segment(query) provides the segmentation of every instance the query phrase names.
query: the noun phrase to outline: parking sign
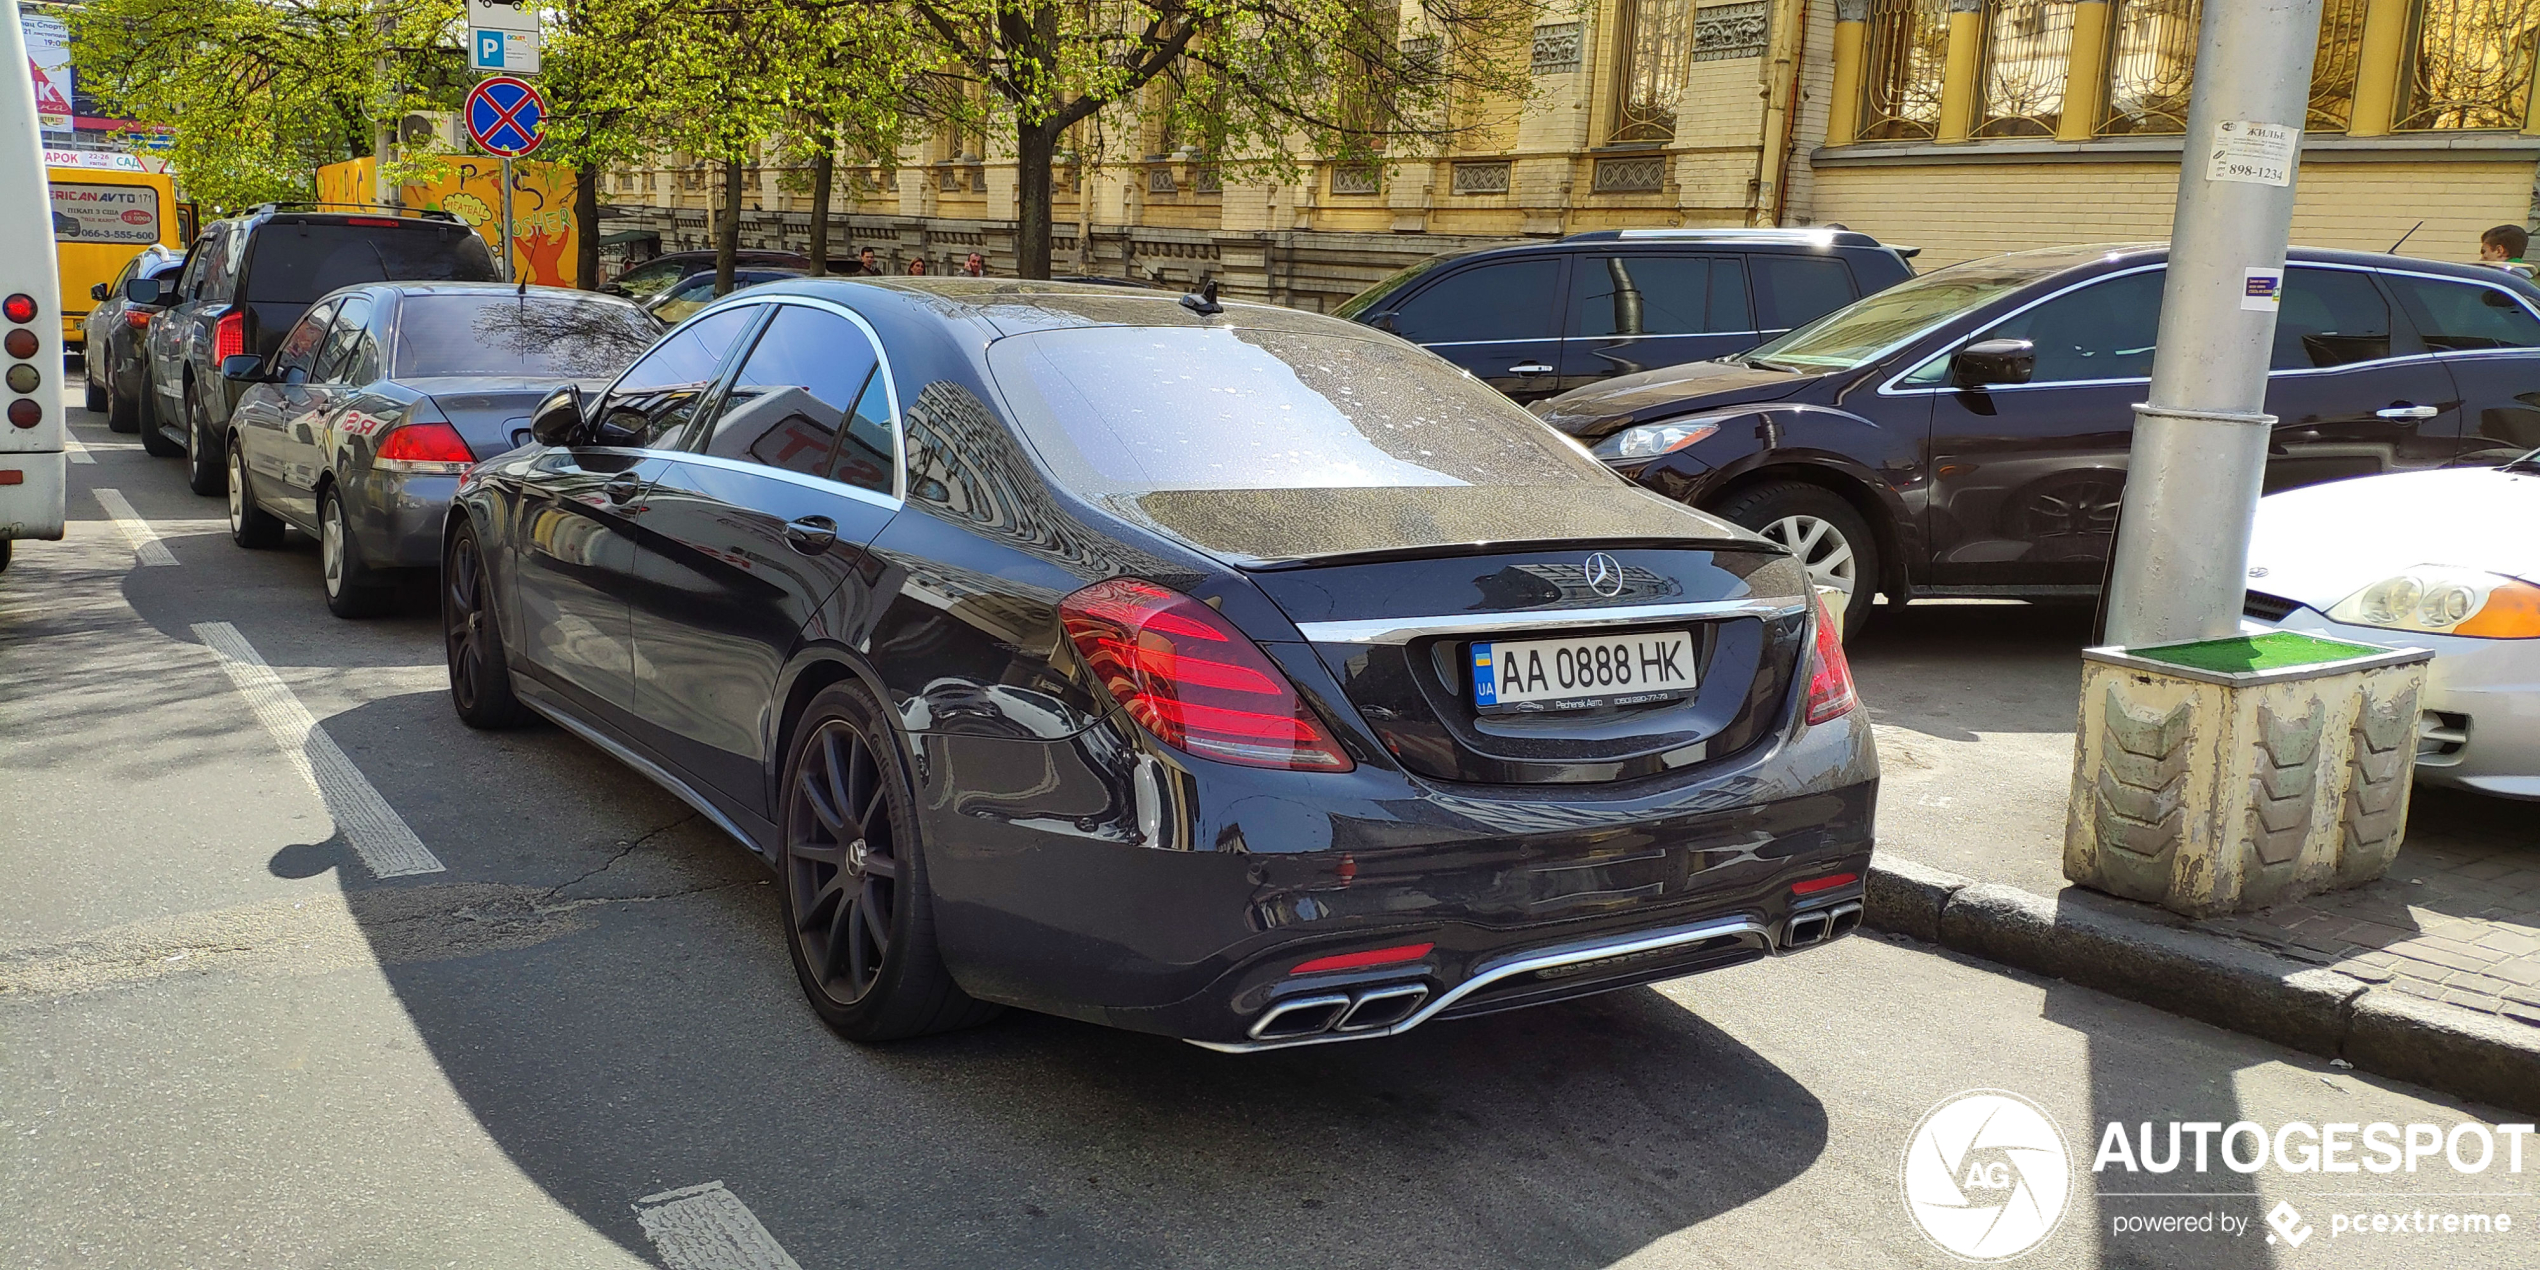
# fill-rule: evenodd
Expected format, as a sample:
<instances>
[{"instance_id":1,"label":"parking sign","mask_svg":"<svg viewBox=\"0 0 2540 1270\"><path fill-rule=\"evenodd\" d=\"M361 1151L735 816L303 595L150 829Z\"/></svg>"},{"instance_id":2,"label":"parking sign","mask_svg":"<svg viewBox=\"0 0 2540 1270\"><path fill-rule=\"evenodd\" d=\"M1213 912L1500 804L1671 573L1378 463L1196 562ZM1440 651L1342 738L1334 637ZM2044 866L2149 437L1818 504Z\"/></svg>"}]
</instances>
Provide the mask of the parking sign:
<instances>
[{"instance_id":1,"label":"parking sign","mask_svg":"<svg viewBox=\"0 0 2540 1270\"><path fill-rule=\"evenodd\" d=\"M538 72L540 59L539 37L538 32L478 28L470 30L471 69L490 72L522 74Z\"/></svg>"}]
</instances>

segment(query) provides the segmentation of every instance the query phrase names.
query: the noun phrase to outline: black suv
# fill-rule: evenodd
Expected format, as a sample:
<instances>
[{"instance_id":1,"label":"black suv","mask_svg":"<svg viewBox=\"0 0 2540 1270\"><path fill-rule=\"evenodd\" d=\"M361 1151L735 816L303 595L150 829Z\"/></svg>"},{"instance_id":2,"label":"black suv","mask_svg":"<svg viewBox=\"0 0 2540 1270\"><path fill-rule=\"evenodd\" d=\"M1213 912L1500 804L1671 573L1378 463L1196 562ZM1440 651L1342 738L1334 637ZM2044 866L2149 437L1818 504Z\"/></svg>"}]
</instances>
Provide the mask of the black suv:
<instances>
[{"instance_id":1,"label":"black suv","mask_svg":"<svg viewBox=\"0 0 2540 1270\"><path fill-rule=\"evenodd\" d=\"M227 491L222 438L240 386L220 375L221 359L244 352L268 357L312 303L337 288L373 281L502 281L491 252L475 232L447 213L323 212L271 203L205 227L148 330L145 379L152 392L142 404L141 436L153 456L188 456L190 485L198 494L217 495Z\"/></svg>"},{"instance_id":2,"label":"black suv","mask_svg":"<svg viewBox=\"0 0 2540 1270\"><path fill-rule=\"evenodd\" d=\"M2134 404L2146 400L2165 279L2165 244L2071 246L1991 257L1924 274L1739 356L1624 377L1536 405L1535 412L1642 485L1763 533L1796 552L1822 586L1847 595L1847 630L1865 617L1874 591L1898 601L1924 596L2090 597L2102 583L2128 464ZM2264 479L2267 491L2382 472L2497 461L2540 445L2540 286L2505 269L2299 247L2289 252L2265 407L2275 418Z\"/></svg>"},{"instance_id":3,"label":"black suv","mask_svg":"<svg viewBox=\"0 0 2540 1270\"><path fill-rule=\"evenodd\" d=\"M1911 278L1911 248L1888 247L1867 234L1837 229L1657 229L1589 232L1557 240L1445 253L1413 264L1344 303L1335 315L1396 333L1448 358L1518 401L1531 401L1619 375L1738 353L1857 299Z\"/></svg>"}]
</instances>

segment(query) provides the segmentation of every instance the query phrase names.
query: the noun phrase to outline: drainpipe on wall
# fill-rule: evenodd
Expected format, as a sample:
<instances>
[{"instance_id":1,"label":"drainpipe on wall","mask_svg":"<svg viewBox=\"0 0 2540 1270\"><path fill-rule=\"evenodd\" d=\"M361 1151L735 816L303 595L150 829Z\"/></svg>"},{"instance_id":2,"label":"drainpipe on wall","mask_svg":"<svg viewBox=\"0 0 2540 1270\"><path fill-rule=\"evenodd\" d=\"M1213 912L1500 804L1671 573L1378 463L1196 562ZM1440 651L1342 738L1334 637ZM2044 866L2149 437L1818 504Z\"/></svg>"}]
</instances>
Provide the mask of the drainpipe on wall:
<instances>
[{"instance_id":1,"label":"drainpipe on wall","mask_svg":"<svg viewBox=\"0 0 2540 1270\"><path fill-rule=\"evenodd\" d=\"M1764 111L1761 121L1756 191L1749 222L1754 227L1777 227L1783 209L1789 157L1794 138L1798 83L1797 67L1804 40L1807 0L1774 0L1769 22Z\"/></svg>"}]
</instances>

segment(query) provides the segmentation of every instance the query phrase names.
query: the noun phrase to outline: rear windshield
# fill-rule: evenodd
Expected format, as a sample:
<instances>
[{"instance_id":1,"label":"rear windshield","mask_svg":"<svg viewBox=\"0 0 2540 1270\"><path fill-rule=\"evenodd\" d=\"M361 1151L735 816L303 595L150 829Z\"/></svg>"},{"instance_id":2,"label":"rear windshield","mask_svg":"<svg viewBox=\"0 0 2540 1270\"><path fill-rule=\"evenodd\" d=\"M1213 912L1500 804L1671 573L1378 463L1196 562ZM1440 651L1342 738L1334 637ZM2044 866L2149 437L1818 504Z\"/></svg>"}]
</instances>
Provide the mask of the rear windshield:
<instances>
[{"instance_id":1,"label":"rear windshield","mask_svg":"<svg viewBox=\"0 0 2540 1270\"><path fill-rule=\"evenodd\" d=\"M661 331L657 323L632 305L551 291L533 291L525 295L410 295L404 298L398 316L392 375L402 378L487 375L598 379L614 377L655 341Z\"/></svg>"},{"instance_id":2,"label":"rear windshield","mask_svg":"<svg viewBox=\"0 0 2540 1270\"><path fill-rule=\"evenodd\" d=\"M500 281L483 239L461 227L432 225L364 226L335 223L302 224L273 221L256 230L245 275L245 302L261 304L307 304L340 287L379 281Z\"/></svg>"},{"instance_id":3,"label":"rear windshield","mask_svg":"<svg viewBox=\"0 0 2540 1270\"><path fill-rule=\"evenodd\" d=\"M1032 444L1069 484L1088 494L1189 490L1429 486L1611 486L1607 469L1493 389L1430 353L1392 340L1238 329L1092 327L1039 332L1002 339L990 347L990 365Z\"/></svg>"}]
</instances>

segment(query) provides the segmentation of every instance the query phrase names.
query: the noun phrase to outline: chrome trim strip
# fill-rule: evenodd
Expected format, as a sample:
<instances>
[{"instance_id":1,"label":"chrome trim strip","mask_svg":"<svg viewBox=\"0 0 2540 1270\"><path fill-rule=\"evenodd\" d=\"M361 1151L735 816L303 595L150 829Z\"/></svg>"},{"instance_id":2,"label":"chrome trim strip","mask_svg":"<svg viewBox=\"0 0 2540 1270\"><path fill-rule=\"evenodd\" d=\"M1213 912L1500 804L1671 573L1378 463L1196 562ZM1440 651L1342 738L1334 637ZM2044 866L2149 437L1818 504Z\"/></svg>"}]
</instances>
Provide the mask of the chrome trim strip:
<instances>
[{"instance_id":1,"label":"chrome trim strip","mask_svg":"<svg viewBox=\"0 0 2540 1270\"><path fill-rule=\"evenodd\" d=\"M1679 620L1699 620L1746 617L1773 618L1802 614L1807 610L1807 600L1744 599L1483 614L1461 614L1299 623L1298 628L1308 642L1330 644L1400 644L1419 637L1444 634L1481 635L1508 631L1553 628L1595 628Z\"/></svg>"},{"instance_id":2,"label":"chrome trim strip","mask_svg":"<svg viewBox=\"0 0 2540 1270\"><path fill-rule=\"evenodd\" d=\"M1184 1038L1191 1044L1223 1053L1247 1053L1294 1046L1358 1040L1405 1033L1478 990L1514 976L1557 967L1701 943L1728 935L1751 940L1769 952L1772 934L1758 922L1741 917L1655 934L1647 934L1518 955L1475 974L1400 1023L1385 1028L1349 1033L1322 1033L1288 1040L1227 1043Z\"/></svg>"},{"instance_id":3,"label":"chrome trim strip","mask_svg":"<svg viewBox=\"0 0 2540 1270\"><path fill-rule=\"evenodd\" d=\"M903 506L901 500L888 494L828 479L773 466L690 451L656 450L645 453L683 464L717 468L757 477L777 480L830 494L846 496L888 510L896 511Z\"/></svg>"},{"instance_id":4,"label":"chrome trim strip","mask_svg":"<svg viewBox=\"0 0 2540 1270\"><path fill-rule=\"evenodd\" d=\"M681 799L706 819L756 855L764 854L751 838L700 793L670 773L565 712L562 705L539 699L549 694L515 672L513 679L517 697L540 715L596 747ZM531 691L517 691L528 684Z\"/></svg>"}]
</instances>

